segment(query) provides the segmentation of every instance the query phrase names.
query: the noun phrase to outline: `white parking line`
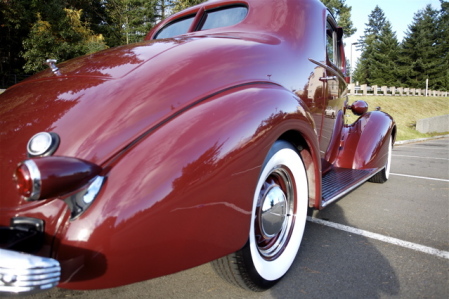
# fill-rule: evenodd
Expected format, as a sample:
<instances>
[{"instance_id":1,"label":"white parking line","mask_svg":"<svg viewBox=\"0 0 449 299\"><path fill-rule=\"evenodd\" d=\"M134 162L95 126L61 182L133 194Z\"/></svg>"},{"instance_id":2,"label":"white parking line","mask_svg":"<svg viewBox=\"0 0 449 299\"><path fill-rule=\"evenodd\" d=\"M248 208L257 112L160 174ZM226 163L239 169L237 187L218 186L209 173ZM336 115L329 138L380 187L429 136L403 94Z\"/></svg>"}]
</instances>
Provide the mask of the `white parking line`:
<instances>
[{"instance_id":1,"label":"white parking line","mask_svg":"<svg viewBox=\"0 0 449 299\"><path fill-rule=\"evenodd\" d=\"M442 258L449 259L449 252L422 245L382 235L375 233L370 232L352 227L320 219L308 216L307 219L308 221L326 226L337 229L354 234L377 240L399 246L421 252L425 253Z\"/></svg>"},{"instance_id":2,"label":"white parking line","mask_svg":"<svg viewBox=\"0 0 449 299\"><path fill-rule=\"evenodd\" d=\"M449 158L443 158L427 157L417 156L401 155L396 155L394 154L391 156L402 157L419 158L426 159L443 160L448 160L449 162Z\"/></svg>"},{"instance_id":3,"label":"white parking line","mask_svg":"<svg viewBox=\"0 0 449 299\"><path fill-rule=\"evenodd\" d=\"M445 182L449 182L449 180L447 179L432 178L428 177L417 176L401 174L394 173L390 173L390 175L400 176L414 178L430 180L441 181Z\"/></svg>"}]
</instances>

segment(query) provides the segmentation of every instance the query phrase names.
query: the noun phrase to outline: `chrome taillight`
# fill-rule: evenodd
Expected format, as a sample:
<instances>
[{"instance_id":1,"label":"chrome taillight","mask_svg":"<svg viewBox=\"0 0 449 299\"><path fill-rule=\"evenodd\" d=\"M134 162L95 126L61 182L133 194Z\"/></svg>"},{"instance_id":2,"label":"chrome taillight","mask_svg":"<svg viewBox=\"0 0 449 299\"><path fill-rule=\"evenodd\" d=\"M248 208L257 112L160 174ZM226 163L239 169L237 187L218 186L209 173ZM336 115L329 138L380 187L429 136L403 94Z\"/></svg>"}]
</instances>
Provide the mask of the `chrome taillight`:
<instances>
[{"instance_id":1,"label":"chrome taillight","mask_svg":"<svg viewBox=\"0 0 449 299\"><path fill-rule=\"evenodd\" d=\"M19 164L15 172L14 177L16 181L16 186L19 193L21 195L28 200L38 200L40 196L41 184L41 179L39 170L33 160L27 160Z\"/></svg>"},{"instance_id":2,"label":"chrome taillight","mask_svg":"<svg viewBox=\"0 0 449 299\"><path fill-rule=\"evenodd\" d=\"M101 172L102 168L92 163L75 158L65 157L44 157L26 160L19 164L15 172L14 177L16 181L16 186L19 194L29 201L32 201L56 197L74 192L86 185L90 184Z\"/></svg>"}]
</instances>

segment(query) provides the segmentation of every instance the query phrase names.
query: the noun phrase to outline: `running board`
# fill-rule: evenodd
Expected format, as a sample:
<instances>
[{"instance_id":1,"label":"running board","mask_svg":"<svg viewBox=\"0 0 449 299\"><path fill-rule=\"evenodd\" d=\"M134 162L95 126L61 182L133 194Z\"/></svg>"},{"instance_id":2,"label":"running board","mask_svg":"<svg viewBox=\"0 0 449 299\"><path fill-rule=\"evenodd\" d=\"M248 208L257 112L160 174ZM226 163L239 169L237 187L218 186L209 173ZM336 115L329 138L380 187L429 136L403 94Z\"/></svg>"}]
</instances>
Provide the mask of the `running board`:
<instances>
[{"instance_id":1,"label":"running board","mask_svg":"<svg viewBox=\"0 0 449 299\"><path fill-rule=\"evenodd\" d=\"M334 168L325 174L322 180L322 206L323 208L333 202L334 202L349 193L356 188L365 182L375 174L379 169L368 169L362 170L352 169L338 168Z\"/></svg>"}]
</instances>

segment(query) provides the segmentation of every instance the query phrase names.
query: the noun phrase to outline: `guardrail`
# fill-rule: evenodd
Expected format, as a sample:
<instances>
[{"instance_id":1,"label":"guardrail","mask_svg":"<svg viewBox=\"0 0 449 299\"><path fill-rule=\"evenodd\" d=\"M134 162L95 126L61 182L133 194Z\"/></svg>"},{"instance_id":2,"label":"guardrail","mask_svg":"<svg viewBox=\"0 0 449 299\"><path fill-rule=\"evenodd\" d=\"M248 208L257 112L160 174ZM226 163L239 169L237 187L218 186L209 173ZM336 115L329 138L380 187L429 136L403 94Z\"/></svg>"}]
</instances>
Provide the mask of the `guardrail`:
<instances>
[{"instance_id":1,"label":"guardrail","mask_svg":"<svg viewBox=\"0 0 449 299\"><path fill-rule=\"evenodd\" d=\"M449 97L449 91L441 91L421 89L409 88L398 87L376 86L378 85L368 86L367 84L363 84L359 86L352 83L348 85L349 95L362 96L371 96L369 95L378 96L420 96L445 97Z\"/></svg>"},{"instance_id":2,"label":"guardrail","mask_svg":"<svg viewBox=\"0 0 449 299\"><path fill-rule=\"evenodd\" d=\"M30 75L26 75L20 74L19 75L15 74L0 74L0 89L5 89L29 77L30 77Z\"/></svg>"}]
</instances>

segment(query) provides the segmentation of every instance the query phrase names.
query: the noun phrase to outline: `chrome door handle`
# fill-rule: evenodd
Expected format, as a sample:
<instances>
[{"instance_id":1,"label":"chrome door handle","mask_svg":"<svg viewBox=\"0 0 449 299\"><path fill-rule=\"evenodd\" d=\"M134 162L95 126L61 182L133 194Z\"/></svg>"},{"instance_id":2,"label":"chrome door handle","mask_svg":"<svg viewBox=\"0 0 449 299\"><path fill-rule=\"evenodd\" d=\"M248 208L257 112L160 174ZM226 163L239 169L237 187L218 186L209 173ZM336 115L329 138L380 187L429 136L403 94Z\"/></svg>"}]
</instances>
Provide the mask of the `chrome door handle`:
<instances>
[{"instance_id":1,"label":"chrome door handle","mask_svg":"<svg viewBox=\"0 0 449 299\"><path fill-rule=\"evenodd\" d=\"M337 76L328 76L324 77L320 77L319 80L323 82L326 82L330 80L337 80Z\"/></svg>"}]
</instances>

